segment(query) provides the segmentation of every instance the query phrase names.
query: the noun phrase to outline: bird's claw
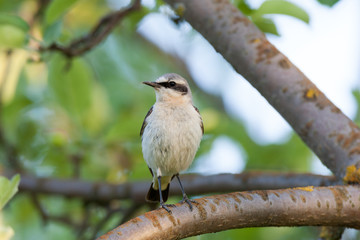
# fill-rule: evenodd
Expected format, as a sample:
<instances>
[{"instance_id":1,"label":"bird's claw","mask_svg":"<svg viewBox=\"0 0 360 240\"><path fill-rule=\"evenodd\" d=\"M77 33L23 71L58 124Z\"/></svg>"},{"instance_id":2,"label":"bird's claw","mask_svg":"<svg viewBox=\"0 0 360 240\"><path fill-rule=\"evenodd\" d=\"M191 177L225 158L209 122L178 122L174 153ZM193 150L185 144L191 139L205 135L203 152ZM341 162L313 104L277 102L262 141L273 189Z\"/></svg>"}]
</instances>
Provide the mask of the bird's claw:
<instances>
[{"instance_id":1,"label":"bird's claw","mask_svg":"<svg viewBox=\"0 0 360 240\"><path fill-rule=\"evenodd\" d=\"M188 204L191 211L193 210L193 206L192 203L196 203L194 204L198 203L194 200L189 199L187 196L184 196L182 200L181 199L180 203L184 203L186 202Z\"/></svg>"},{"instance_id":2,"label":"bird's claw","mask_svg":"<svg viewBox=\"0 0 360 240\"><path fill-rule=\"evenodd\" d=\"M166 210L170 215L172 212L169 208L170 207L175 207L175 205L173 204L168 204L160 203L161 207Z\"/></svg>"}]
</instances>

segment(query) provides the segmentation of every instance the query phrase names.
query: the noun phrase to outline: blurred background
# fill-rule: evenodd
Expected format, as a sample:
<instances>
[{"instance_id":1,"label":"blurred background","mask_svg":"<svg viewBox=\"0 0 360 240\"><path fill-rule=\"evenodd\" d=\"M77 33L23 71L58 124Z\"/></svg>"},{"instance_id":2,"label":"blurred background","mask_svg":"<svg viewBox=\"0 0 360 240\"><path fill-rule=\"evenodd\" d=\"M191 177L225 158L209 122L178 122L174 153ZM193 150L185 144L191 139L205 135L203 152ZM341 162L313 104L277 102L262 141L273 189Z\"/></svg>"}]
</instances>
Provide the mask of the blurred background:
<instances>
[{"instance_id":1,"label":"blurred background","mask_svg":"<svg viewBox=\"0 0 360 240\"><path fill-rule=\"evenodd\" d=\"M80 56L69 59L58 51L50 51L45 48L55 42L65 45L89 32L103 16L128 6L131 1L113 0L0 0L0 174L17 171L35 176L117 184L142 180L150 181L151 176L142 157L139 132L145 115L156 99L153 90L141 84L142 81L152 81L164 73L175 72L189 80L193 94L195 105L199 108L204 121L205 134L196 158L188 172L207 175L222 173L239 173L245 170L266 170L290 172L311 172L327 175L331 173L304 144L285 121L247 81L237 74L204 38L160 1L143 0L141 9L124 18L109 36L92 50ZM356 0L320 0L294 1L235 0L231 1L266 33L270 41L302 71L350 118L359 124L360 80L360 2ZM18 192L0 212L0 239L93 239L118 225L124 218L125 212L119 211L107 218L109 206L61 196ZM194 239L313 239L319 234L317 228L253 228L228 231L189 238ZM113 208L131 208L132 203L130 199L108 203ZM138 215L150 209L148 205L139 205L129 217ZM348 229L343 239L359 239L359 234ZM274 12L271 1L279 4ZM175 202L181 199L174 197L168 201ZM46 50L40 51L40 45Z\"/></svg>"}]
</instances>

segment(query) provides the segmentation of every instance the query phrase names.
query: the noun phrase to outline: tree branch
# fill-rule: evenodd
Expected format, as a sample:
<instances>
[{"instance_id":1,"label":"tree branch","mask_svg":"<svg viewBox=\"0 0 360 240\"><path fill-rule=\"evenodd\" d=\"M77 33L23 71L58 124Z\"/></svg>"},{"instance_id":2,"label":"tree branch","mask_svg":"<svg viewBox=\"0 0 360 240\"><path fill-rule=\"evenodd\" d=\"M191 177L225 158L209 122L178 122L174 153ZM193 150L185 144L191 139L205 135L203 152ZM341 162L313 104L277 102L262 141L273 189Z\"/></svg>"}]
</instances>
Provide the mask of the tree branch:
<instances>
[{"instance_id":1,"label":"tree branch","mask_svg":"<svg viewBox=\"0 0 360 240\"><path fill-rule=\"evenodd\" d=\"M212 44L217 51L266 98L269 102L289 123L304 141L315 153L321 160L337 177L341 178L345 177L347 166L354 165L360 169L360 129L337 108L309 79L266 39L265 35L245 16L227 0L164 0L175 9L181 8L183 13L183 17Z\"/></svg>"},{"instance_id":2,"label":"tree branch","mask_svg":"<svg viewBox=\"0 0 360 240\"><path fill-rule=\"evenodd\" d=\"M134 2L128 7L115 12L108 15L101 19L97 25L93 29L89 34L73 41L67 46L62 46L56 43L52 43L49 47L40 48L40 51L58 51L62 53L69 58L81 55L95 47L97 45L107 37L121 20L128 15L134 11L140 9L141 5L141 0L134 0Z\"/></svg>"},{"instance_id":3,"label":"tree branch","mask_svg":"<svg viewBox=\"0 0 360 240\"><path fill-rule=\"evenodd\" d=\"M194 210L190 211L187 204L177 204L172 210L172 214L168 214L163 208L155 210L133 219L102 236L97 239L139 239L180 239L191 236L237 228L272 226L340 226L356 228L360 228L360 186L334 186L334 187L304 188L246 192L239 192L196 199Z\"/></svg>"},{"instance_id":4,"label":"tree branch","mask_svg":"<svg viewBox=\"0 0 360 240\"><path fill-rule=\"evenodd\" d=\"M275 189L306 186L330 186L338 183L334 177L309 174L283 173L270 172L246 172L239 174L223 174L207 176L195 175L182 175L182 182L186 191L190 195L196 195L237 191ZM80 198L86 201L99 202L108 202L117 199L131 199L138 203L145 203L145 194L150 185L150 181L129 182L121 184L114 184L94 182L88 182L75 179L40 178L33 176L22 174L19 190L25 192L61 195L65 197L73 197ZM181 192L179 187L176 186L171 188L171 195L181 196ZM11 177L14 173L5 172L4 176ZM178 183L174 182L174 185Z\"/></svg>"}]
</instances>

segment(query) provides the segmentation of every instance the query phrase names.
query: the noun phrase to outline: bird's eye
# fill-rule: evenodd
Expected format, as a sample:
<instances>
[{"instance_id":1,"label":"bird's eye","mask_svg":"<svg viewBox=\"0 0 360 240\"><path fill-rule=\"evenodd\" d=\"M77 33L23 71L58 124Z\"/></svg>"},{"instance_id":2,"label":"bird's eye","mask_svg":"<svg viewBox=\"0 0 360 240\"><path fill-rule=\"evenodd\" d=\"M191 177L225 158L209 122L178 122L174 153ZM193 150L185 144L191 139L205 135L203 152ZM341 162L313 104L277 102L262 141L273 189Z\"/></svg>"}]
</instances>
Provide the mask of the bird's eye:
<instances>
[{"instance_id":1,"label":"bird's eye","mask_svg":"<svg viewBox=\"0 0 360 240\"><path fill-rule=\"evenodd\" d=\"M177 84L173 81L170 81L169 84L170 87L173 87Z\"/></svg>"}]
</instances>

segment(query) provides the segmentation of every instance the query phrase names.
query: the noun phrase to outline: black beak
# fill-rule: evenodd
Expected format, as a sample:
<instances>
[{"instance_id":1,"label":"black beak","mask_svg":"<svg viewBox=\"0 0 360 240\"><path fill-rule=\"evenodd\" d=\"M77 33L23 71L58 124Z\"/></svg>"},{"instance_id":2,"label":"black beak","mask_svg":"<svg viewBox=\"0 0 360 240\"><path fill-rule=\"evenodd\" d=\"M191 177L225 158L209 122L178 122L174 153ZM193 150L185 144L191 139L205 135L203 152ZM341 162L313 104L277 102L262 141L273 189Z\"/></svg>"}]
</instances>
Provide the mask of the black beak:
<instances>
[{"instance_id":1,"label":"black beak","mask_svg":"<svg viewBox=\"0 0 360 240\"><path fill-rule=\"evenodd\" d=\"M145 81L146 82L141 82L144 84L150 86L154 88L158 88L162 86L161 85L155 82L151 82Z\"/></svg>"}]
</instances>

